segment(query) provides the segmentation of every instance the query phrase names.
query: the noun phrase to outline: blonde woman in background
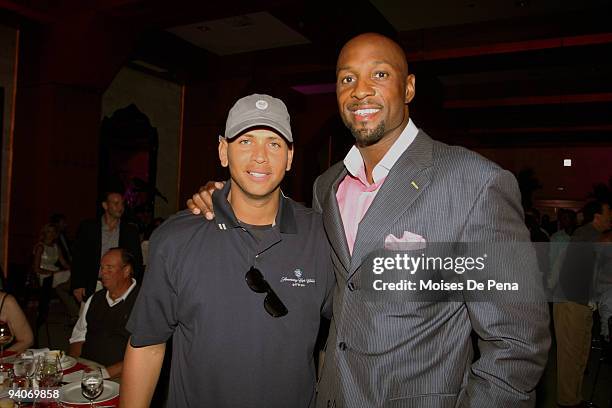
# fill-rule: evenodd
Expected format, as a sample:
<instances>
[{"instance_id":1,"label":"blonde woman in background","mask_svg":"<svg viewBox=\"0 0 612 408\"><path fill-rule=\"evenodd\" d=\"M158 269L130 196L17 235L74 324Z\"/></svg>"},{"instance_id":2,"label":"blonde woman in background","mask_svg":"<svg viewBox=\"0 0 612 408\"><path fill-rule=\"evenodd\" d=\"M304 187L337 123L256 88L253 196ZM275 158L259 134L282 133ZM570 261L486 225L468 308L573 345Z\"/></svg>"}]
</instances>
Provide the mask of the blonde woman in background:
<instances>
[{"instance_id":1,"label":"blonde woman in background","mask_svg":"<svg viewBox=\"0 0 612 408\"><path fill-rule=\"evenodd\" d=\"M37 322L38 327L45 322L48 314L50 300L54 286L54 275L58 274L66 275L69 269L69 264L65 261L57 243L58 233L57 227L53 224L45 224L41 229L39 241L35 245L34 250L33 269L38 276L41 290L40 295Z\"/></svg>"}]
</instances>

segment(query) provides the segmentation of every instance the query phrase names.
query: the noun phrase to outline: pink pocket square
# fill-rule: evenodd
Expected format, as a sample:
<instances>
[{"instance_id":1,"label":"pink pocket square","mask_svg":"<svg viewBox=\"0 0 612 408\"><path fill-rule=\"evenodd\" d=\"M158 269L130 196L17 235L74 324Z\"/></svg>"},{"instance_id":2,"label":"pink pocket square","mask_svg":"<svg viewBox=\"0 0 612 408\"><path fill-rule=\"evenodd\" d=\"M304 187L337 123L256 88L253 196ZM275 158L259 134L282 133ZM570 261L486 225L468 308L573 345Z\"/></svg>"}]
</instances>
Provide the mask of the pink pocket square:
<instances>
[{"instance_id":1,"label":"pink pocket square","mask_svg":"<svg viewBox=\"0 0 612 408\"><path fill-rule=\"evenodd\" d=\"M417 234L412 233L408 231L404 231L403 237L399 238L395 237L393 234L389 234L385 239L384 246L386 250L396 250L394 251L403 250L407 251L410 250L418 250L426 248L426 240L421 236Z\"/></svg>"}]
</instances>

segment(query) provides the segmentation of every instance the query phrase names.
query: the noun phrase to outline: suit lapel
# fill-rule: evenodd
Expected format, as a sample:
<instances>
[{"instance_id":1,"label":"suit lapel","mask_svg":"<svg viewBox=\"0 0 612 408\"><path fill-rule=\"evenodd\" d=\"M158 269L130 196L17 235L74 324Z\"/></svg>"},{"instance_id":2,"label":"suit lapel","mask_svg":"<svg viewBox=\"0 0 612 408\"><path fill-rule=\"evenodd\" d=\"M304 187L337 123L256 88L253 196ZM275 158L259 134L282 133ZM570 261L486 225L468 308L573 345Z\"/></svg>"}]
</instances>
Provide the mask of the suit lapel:
<instances>
[{"instance_id":1,"label":"suit lapel","mask_svg":"<svg viewBox=\"0 0 612 408\"><path fill-rule=\"evenodd\" d=\"M368 210L359 225L350 266L349 275L353 275L371 251L383 249L385 234L401 215L405 213L419 196L427 188L431 177L432 155L433 142L424 132L419 131L414 141L402 155L392 168Z\"/></svg>"},{"instance_id":2,"label":"suit lapel","mask_svg":"<svg viewBox=\"0 0 612 408\"><path fill-rule=\"evenodd\" d=\"M101 249L102 239L101 235L102 233L102 219L98 218L97 224L96 233L94 237L95 248L97 248L97 259L98 261L101 259L102 253L101 255L102 247Z\"/></svg>"},{"instance_id":3,"label":"suit lapel","mask_svg":"<svg viewBox=\"0 0 612 408\"><path fill-rule=\"evenodd\" d=\"M323 209L323 222L329 240L334 251L343 265L348 272L351 260L341 215L336 197L339 184L343 180L347 173L346 167L342 166L339 172L334 176L329 189L325 194Z\"/></svg>"}]
</instances>

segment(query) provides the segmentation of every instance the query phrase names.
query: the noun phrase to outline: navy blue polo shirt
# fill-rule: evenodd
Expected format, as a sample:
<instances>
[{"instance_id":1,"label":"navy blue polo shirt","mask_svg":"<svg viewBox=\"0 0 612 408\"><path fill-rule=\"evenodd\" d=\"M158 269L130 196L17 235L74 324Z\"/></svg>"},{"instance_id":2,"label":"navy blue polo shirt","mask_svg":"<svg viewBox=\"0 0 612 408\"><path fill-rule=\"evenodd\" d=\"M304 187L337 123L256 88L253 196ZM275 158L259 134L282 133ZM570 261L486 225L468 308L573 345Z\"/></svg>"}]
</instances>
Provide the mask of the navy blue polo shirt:
<instances>
[{"instance_id":1,"label":"navy blue polo shirt","mask_svg":"<svg viewBox=\"0 0 612 408\"><path fill-rule=\"evenodd\" d=\"M213 195L216 218L210 222L185 210L173 216L157 229L151 238L149 268L127 326L132 335L131 345L137 347L163 343L173 335L172 361L168 407L241 407L292 408L307 407L314 395L315 375L313 353L321 316L330 317L332 291L335 284L329 246L319 214L281 195L275 226L254 234L238 222L226 198L230 187L229 181L224 188ZM271 287L288 309L288 314L277 319L269 315L263 305L265 294L253 292L246 283L245 275L252 265L259 269Z\"/></svg>"}]
</instances>

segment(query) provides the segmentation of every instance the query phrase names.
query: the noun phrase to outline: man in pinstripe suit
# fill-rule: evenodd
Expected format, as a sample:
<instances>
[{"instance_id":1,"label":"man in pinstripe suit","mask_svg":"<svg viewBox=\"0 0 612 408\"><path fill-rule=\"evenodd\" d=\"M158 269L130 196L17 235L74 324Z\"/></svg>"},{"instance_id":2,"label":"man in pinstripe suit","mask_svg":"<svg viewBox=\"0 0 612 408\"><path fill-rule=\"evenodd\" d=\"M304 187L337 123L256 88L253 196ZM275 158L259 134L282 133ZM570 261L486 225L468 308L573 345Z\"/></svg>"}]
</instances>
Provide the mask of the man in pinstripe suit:
<instances>
[{"instance_id":1,"label":"man in pinstripe suit","mask_svg":"<svg viewBox=\"0 0 612 408\"><path fill-rule=\"evenodd\" d=\"M410 237L429 242L530 241L520 205L520 196L514 176L469 150L436 142L415 126L409 116L408 104L415 95L415 77L409 74L404 52L398 44L380 34L363 34L352 39L342 48L337 63L337 96L340 115L357 141L343 162L334 165L315 181L312 207L322 213L326 231L333 249L332 254L337 279L332 320L321 381L318 388L317 407L488 407L529 407L535 404L534 389L544 368L549 344L548 313L546 303L438 302L373 303L367 301L362 289L365 274L372 273L365 261L369 253L383 247L386 237ZM514 271L519 274L536 273L535 257L531 254L520 260L493 260L499 262L515 262ZM478 334L480 358L474 362L470 334L473 330Z\"/></svg>"},{"instance_id":2,"label":"man in pinstripe suit","mask_svg":"<svg viewBox=\"0 0 612 408\"><path fill-rule=\"evenodd\" d=\"M332 248L332 258L338 283L334 295L333 317L316 403L317 408L365 408L530 407L535 405L535 387L543 371L550 341L546 303L446 302L395 302L371 301L365 293L366 275L373 273L366 261L369 253L383 247L388 237L431 242L453 242L530 241L520 206L520 196L514 176L469 150L436 142L417 128L409 117L408 104L415 95L415 77L409 74L405 55L400 46L388 38L377 34L363 34L352 39L342 48L337 65L337 100L342 119L357 141L343 162L334 165L316 180L313 193L313 208L322 213L325 229ZM537 268L534 253L494 261L518 274L536 274ZM209 193L202 190L187 205L211 218ZM472 331L477 334L480 358L473 362Z\"/></svg>"}]
</instances>

